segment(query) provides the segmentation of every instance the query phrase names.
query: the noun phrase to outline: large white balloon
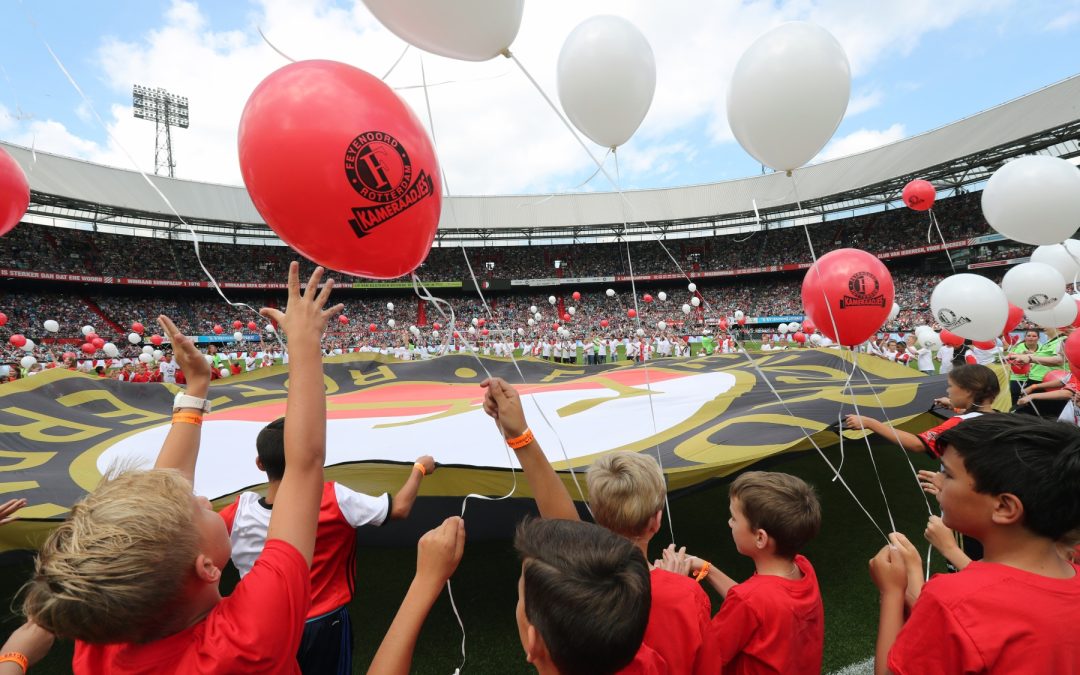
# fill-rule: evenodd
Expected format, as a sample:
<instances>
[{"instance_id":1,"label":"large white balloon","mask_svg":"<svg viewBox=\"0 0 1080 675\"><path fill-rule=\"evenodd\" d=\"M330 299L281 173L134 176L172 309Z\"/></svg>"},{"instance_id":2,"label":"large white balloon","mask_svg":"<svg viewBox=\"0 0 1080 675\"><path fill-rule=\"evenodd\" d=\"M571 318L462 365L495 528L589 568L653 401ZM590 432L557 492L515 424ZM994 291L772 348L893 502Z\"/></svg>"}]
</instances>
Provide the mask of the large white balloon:
<instances>
[{"instance_id":1,"label":"large white balloon","mask_svg":"<svg viewBox=\"0 0 1080 675\"><path fill-rule=\"evenodd\" d=\"M20 359L20 364L23 369L29 369L38 362L35 357L28 355Z\"/></svg>"},{"instance_id":2,"label":"large white balloon","mask_svg":"<svg viewBox=\"0 0 1080 675\"><path fill-rule=\"evenodd\" d=\"M1066 283L1073 283L1080 274L1080 241L1073 239L1067 239L1061 244L1046 245L1037 247L1031 256L1031 262L1037 262L1047 264L1056 269L1062 276Z\"/></svg>"},{"instance_id":3,"label":"large white balloon","mask_svg":"<svg viewBox=\"0 0 1080 675\"><path fill-rule=\"evenodd\" d=\"M94 326L89 325L84 325L81 330L82 334L85 336L95 332Z\"/></svg>"},{"instance_id":4,"label":"large white balloon","mask_svg":"<svg viewBox=\"0 0 1080 675\"><path fill-rule=\"evenodd\" d=\"M892 305L889 315L888 320L892 321L896 320L898 316L900 311L900 307L894 302Z\"/></svg>"},{"instance_id":5,"label":"large white balloon","mask_svg":"<svg viewBox=\"0 0 1080 675\"><path fill-rule=\"evenodd\" d=\"M142 337L137 333L133 332L128 335L128 341L132 344L137 344L142 341Z\"/></svg>"},{"instance_id":6,"label":"large white balloon","mask_svg":"<svg viewBox=\"0 0 1080 675\"><path fill-rule=\"evenodd\" d=\"M110 358L116 358L119 354L119 348L113 343L109 342L104 344L102 349L105 354Z\"/></svg>"},{"instance_id":7,"label":"large white balloon","mask_svg":"<svg viewBox=\"0 0 1080 675\"><path fill-rule=\"evenodd\" d=\"M1026 318L1037 325L1046 328L1062 328L1070 325L1077 319L1078 309L1076 300L1070 296L1067 295L1055 306L1045 310L1025 312Z\"/></svg>"},{"instance_id":8,"label":"large white balloon","mask_svg":"<svg viewBox=\"0 0 1080 675\"><path fill-rule=\"evenodd\" d=\"M1008 301L1003 290L991 280L975 274L961 273L946 278L935 287L931 296L931 309L934 319L944 328L966 339L985 341L998 337L1002 332L1008 317Z\"/></svg>"},{"instance_id":9,"label":"large white balloon","mask_svg":"<svg viewBox=\"0 0 1080 675\"><path fill-rule=\"evenodd\" d=\"M380 22L400 38L420 49L451 58L469 61L484 61L493 58L509 47L516 37L521 23L524 0L364 0L366 5Z\"/></svg>"},{"instance_id":10,"label":"large white balloon","mask_svg":"<svg viewBox=\"0 0 1080 675\"><path fill-rule=\"evenodd\" d=\"M52 333L56 333L59 329L59 325L57 321L49 319L45 321L43 325L46 331Z\"/></svg>"},{"instance_id":11,"label":"large white balloon","mask_svg":"<svg viewBox=\"0 0 1080 675\"><path fill-rule=\"evenodd\" d=\"M996 231L1013 240L1033 245L1046 245L1059 243L1072 236L1080 225L1080 170L1067 161L1059 158L1046 156L1025 156L1006 163L992 175L983 191L981 201L983 213L987 221Z\"/></svg>"},{"instance_id":12,"label":"large white balloon","mask_svg":"<svg viewBox=\"0 0 1080 675\"><path fill-rule=\"evenodd\" d=\"M1049 310L1057 305L1065 295L1065 280L1059 272L1048 264L1037 262L1030 262L1017 265L1009 270L1002 279L1001 286L1009 302L1021 308L1024 312Z\"/></svg>"},{"instance_id":13,"label":"large white balloon","mask_svg":"<svg viewBox=\"0 0 1080 675\"><path fill-rule=\"evenodd\" d=\"M819 26L804 22L789 22L774 28L757 39L744 53L737 64L728 90L727 101L728 120L733 133L744 149L761 163L776 170L790 171L804 165L822 149L835 132L845 113L850 96L851 80L850 66L842 46L828 31Z\"/></svg>"},{"instance_id":14,"label":"large white balloon","mask_svg":"<svg viewBox=\"0 0 1080 675\"><path fill-rule=\"evenodd\" d=\"M622 17L601 14L587 19L577 26L566 39L560 52L557 65L557 84L559 99L570 121L583 133L599 145L612 148L622 145L632 137L650 108L656 86L656 68L652 50L647 40L637 27Z\"/></svg>"}]
</instances>

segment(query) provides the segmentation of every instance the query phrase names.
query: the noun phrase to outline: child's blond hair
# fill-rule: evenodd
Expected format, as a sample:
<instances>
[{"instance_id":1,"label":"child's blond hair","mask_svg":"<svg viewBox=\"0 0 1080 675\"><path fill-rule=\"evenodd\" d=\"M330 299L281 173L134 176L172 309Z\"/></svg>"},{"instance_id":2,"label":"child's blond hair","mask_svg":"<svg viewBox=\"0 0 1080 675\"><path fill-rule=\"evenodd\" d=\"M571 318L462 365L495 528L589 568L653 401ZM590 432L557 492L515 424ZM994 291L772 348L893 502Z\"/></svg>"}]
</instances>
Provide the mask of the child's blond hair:
<instances>
[{"instance_id":1,"label":"child's blond hair","mask_svg":"<svg viewBox=\"0 0 1080 675\"><path fill-rule=\"evenodd\" d=\"M589 494L589 505L596 522L609 530L628 537L639 536L646 528L651 518L663 508L666 495L666 487L663 474L655 459L645 454L624 451L607 454L594 461L587 471L587 483Z\"/></svg>"},{"instance_id":2,"label":"child's blond hair","mask_svg":"<svg viewBox=\"0 0 1080 675\"><path fill-rule=\"evenodd\" d=\"M70 516L49 536L37 557L34 576L27 586L23 609L29 618L56 635L92 643L140 642L153 638L162 623L174 617L172 610L183 592L199 548L199 534L193 522L195 505L191 483L176 471L160 469L147 471L127 471L105 479L96 489L73 507Z\"/></svg>"}]
</instances>

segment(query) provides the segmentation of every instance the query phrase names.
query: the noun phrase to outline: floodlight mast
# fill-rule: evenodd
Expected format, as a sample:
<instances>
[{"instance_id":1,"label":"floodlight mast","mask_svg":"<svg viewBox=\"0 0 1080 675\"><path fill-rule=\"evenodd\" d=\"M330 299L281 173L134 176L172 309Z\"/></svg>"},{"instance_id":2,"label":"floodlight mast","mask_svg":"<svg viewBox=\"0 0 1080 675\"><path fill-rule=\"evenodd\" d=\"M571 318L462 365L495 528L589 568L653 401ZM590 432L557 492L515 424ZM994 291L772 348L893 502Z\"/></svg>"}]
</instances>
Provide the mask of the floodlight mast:
<instances>
[{"instance_id":1,"label":"floodlight mast","mask_svg":"<svg viewBox=\"0 0 1080 675\"><path fill-rule=\"evenodd\" d=\"M170 128L174 126L185 129L189 127L189 114L188 99L168 92L162 88L151 88L139 85L133 85L133 106L135 118L154 121L156 126L155 155L155 174L160 176L162 169L167 169L167 173L170 178L174 177L175 162L173 160Z\"/></svg>"}]
</instances>

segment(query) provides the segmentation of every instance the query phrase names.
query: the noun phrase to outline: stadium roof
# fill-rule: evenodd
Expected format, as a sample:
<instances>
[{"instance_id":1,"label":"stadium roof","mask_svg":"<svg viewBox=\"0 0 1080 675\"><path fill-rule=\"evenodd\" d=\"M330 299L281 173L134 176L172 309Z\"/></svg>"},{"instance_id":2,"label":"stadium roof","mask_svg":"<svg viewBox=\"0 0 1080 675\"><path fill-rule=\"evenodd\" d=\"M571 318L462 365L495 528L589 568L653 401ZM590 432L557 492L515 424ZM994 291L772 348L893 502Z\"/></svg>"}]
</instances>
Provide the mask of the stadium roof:
<instances>
[{"instance_id":1,"label":"stadium roof","mask_svg":"<svg viewBox=\"0 0 1080 675\"><path fill-rule=\"evenodd\" d=\"M915 177L931 180L940 187L957 189L986 180L1003 161L1019 155L1040 152L1066 157L1080 157L1080 74L943 127L875 149L796 170L793 177L778 173L687 187L626 191L625 199L616 192L504 196L454 196L444 208L439 237L443 243L562 238L582 240L640 235L653 228L670 237L716 234L756 228L758 214L766 223L820 221L831 213L856 210L896 201L904 184ZM54 218L162 229L178 227L173 213L138 172L107 167L0 142L26 170L33 193L30 214ZM201 233L245 238L273 238L244 188L150 176L180 214Z\"/></svg>"}]
</instances>

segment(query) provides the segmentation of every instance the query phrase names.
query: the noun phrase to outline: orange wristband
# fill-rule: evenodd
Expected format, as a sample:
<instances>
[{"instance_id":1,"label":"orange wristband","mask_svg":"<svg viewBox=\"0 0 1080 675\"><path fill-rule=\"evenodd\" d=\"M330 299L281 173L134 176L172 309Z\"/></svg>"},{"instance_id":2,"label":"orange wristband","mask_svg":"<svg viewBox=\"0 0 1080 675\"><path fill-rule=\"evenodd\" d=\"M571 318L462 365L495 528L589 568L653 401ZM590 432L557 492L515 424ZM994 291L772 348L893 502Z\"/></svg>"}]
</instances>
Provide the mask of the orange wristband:
<instances>
[{"instance_id":1,"label":"orange wristband","mask_svg":"<svg viewBox=\"0 0 1080 675\"><path fill-rule=\"evenodd\" d=\"M203 421L201 413L183 412L175 412L172 417L172 423L184 423L193 424L197 426L201 426Z\"/></svg>"},{"instance_id":2,"label":"orange wristband","mask_svg":"<svg viewBox=\"0 0 1080 675\"><path fill-rule=\"evenodd\" d=\"M702 582L708 575L711 565L709 562L705 562L703 566L694 576L695 581Z\"/></svg>"},{"instance_id":3,"label":"orange wristband","mask_svg":"<svg viewBox=\"0 0 1080 675\"><path fill-rule=\"evenodd\" d=\"M534 436L532 430L527 428L524 433L517 437L506 440L506 443L513 449L517 450L525 447L534 441Z\"/></svg>"},{"instance_id":4,"label":"orange wristband","mask_svg":"<svg viewBox=\"0 0 1080 675\"><path fill-rule=\"evenodd\" d=\"M28 658L23 654L16 652L9 652L0 654L0 663L9 662L14 662L21 666L24 673L27 672L29 664Z\"/></svg>"},{"instance_id":5,"label":"orange wristband","mask_svg":"<svg viewBox=\"0 0 1080 675\"><path fill-rule=\"evenodd\" d=\"M415 470L419 470L422 476L426 476L427 472L423 464L419 462L415 462L413 467Z\"/></svg>"}]
</instances>

